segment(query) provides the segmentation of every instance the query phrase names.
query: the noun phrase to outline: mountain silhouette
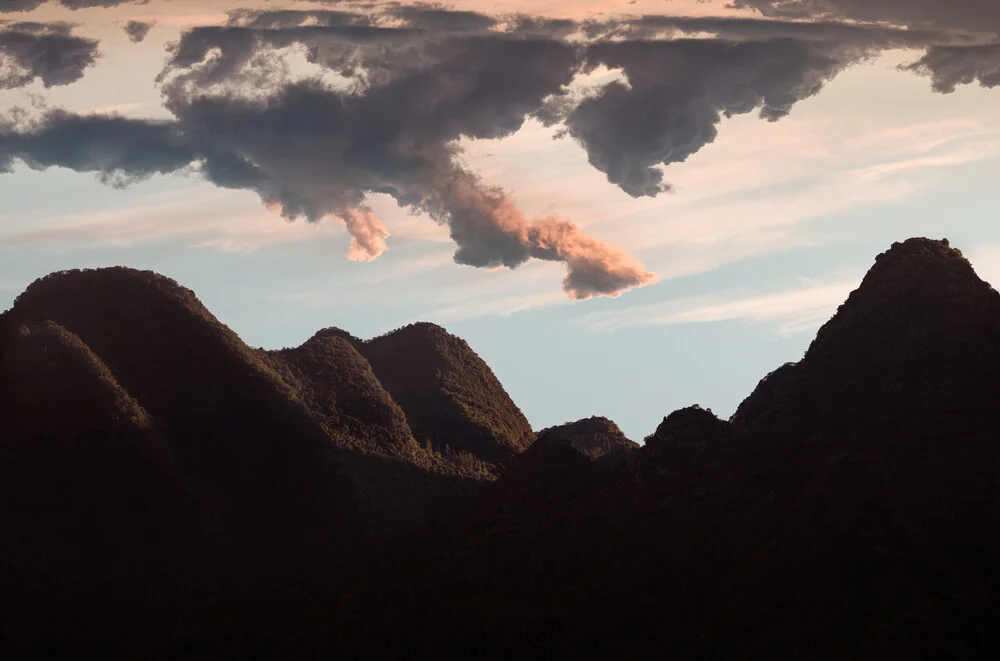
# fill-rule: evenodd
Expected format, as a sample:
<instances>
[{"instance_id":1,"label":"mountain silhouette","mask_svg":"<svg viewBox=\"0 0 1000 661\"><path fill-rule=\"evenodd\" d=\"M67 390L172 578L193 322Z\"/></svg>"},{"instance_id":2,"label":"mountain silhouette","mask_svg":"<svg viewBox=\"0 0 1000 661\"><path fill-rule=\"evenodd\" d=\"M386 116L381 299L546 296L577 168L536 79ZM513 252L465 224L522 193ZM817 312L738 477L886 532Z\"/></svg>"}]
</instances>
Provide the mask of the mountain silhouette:
<instances>
[{"instance_id":1,"label":"mountain silhouette","mask_svg":"<svg viewBox=\"0 0 1000 661\"><path fill-rule=\"evenodd\" d=\"M936 426L935 418L960 417L964 411L973 414L969 422L981 419L980 408L995 406L1000 362L1000 294L976 275L970 263L946 242L915 238L894 245L879 257L858 288L820 330L801 361L784 366L771 376L739 407L732 421L739 426L767 430L783 428L790 432L797 421L816 428L801 433L833 437L856 425L852 418L862 416L868 428L882 418L890 434L899 434L903 417L912 432ZM907 405L905 417L889 406ZM813 425L819 415L825 424Z\"/></svg>"},{"instance_id":2,"label":"mountain silhouette","mask_svg":"<svg viewBox=\"0 0 1000 661\"><path fill-rule=\"evenodd\" d=\"M4 521L18 527L14 537L30 541L19 547L4 547L20 555L18 578L51 581L53 571L82 575L81 568L93 573L112 549L147 552L157 545L196 532L199 519L171 449L158 434L148 413L116 382L107 367L76 336L50 321L30 327L22 326L11 340L0 363L0 427L3 431L3 460L0 464L2 502L25 506L22 515ZM45 548L46 562L23 552ZM116 569L105 565L103 571Z\"/></svg>"},{"instance_id":3,"label":"mountain silhouette","mask_svg":"<svg viewBox=\"0 0 1000 661\"><path fill-rule=\"evenodd\" d=\"M355 545L356 540L333 540L336 535L363 535L356 499L326 434L318 427L278 374L234 334L205 309L192 292L157 274L118 268L59 273L32 283L4 316L2 327L7 338L15 327L52 321L76 335L105 365L123 389L146 410L193 482L216 504L221 526L235 536L265 542L289 535L292 528L345 549ZM331 534L331 525L341 530Z\"/></svg>"},{"instance_id":4,"label":"mountain silhouette","mask_svg":"<svg viewBox=\"0 0 1000 661\"><path fill-rule=\"evenodd\" d=\"M798 361L781 366L761 381L728 422L697 405L669 413L641 446L627 439L612 421L596 416L534 433L490 369L465 342L432 324L414 324L367 342L335 327L321 330L299 347L270 351L251 349L210 314L189 291L163 276L120 268L57 273L34 283L0 320L0 653L45 658L84 649L127 658L423 658L536 656L715 658L996 658L1000 618L994 604L1000 591L1000 448L995 439L1000 390L1000 297L946 241L909 239L885 251Z\"/></svg>"},{"instance_id":5,"label":"mountain silhouette","mask_svg":"<svg viewBox=\"0 0 1000 661\"><path fill-rule=\"evenodd\" d=\"M466 343L435 324L415 323L364 343L361 349L380 381L402 408L417 441L427 443L440 452L464 452L489 463L504 464L531 444L535 437L528 422L503 388L490 368Z\"/></svg>"},{"instance_id":6,"label":"mountain silhouette","mask_svg":"<svg viewBox=\"0 0 1000 661\"><path fill-rule=\"evenodd\" d=\"M596 416L548 428L538 434L550 433L568 439L574 448L592 459L596 459L612 453L616 453L636 449L639 445L627 438L617 425L612 421L603 417Z\"/></svg>"},{"instance_id":7,"label":"mountain silhouette","mask_svg":"<svg viewBox=\"0 0 1000 661\"><path fill-rule=\"evenodd\" d=\"M270 352L268 357L275 370L290 384L303 403L332 434L339 434L346 442L359 444L358 449L369 453L409 457L418 451L404 413L375 376L368 362L349 339L327 330L317 333L300 347Z\"/></svg>"},{"instance_id":8,"label":"mountain silhouette","mask_svg":"<svg viewBox=\"0 0 1000 661\"><path fill-rule=\"evenodd\" d=\"M728 423L696 406L669 414L631 461L592 464L570 451L571 441L548 432L488 489L474 517L426 549L419 574L402 571L414 558L387 560L389 583L367 580L351 590L350 611L371 624L358 635L372 637L404 616L394 604L418 602L420 618L399 633L411 648L499 658L522 652L616 657L655 654L679 658L862 658L951 656L987 659L998 641L982 634L998 625L990 600L998 585L994 558L1000 536L994 502L1000 485L1000 450L995 443L997 295L946 242L915 239L891 247L822 330L802 360L768 377ZM401 649L387 644L378 653L390 657ZM358 650L360 638L350 638L343 647Z\"/></svg>"}]
</instances>

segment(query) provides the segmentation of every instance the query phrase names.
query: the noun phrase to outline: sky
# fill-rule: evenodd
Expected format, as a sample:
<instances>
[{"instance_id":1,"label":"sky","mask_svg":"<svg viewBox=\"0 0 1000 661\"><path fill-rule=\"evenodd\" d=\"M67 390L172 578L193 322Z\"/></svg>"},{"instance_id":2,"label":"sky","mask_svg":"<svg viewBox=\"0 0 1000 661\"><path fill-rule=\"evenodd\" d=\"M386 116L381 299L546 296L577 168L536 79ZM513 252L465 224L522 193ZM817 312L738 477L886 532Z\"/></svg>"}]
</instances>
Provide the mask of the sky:
<instances>
[{"instance_id":1,"label":"sky","mask_svg":"<svg viewBox=\"0 0 1000 661\"><path fill-rule=\"evenodd\" d=\"M536 429L592 415L608 416L639 441L672 410L697 403L727 418L767 372L801 357L815 333L859 282L877 254L909 236L948 237L987 281L1000 282L1000 235L993 217L1000 141L1000 6L978 0L472 1L451 4L186 0L4 0L0 16L0 310L36 278L59 269L123 265L160 272L193 289L209 309L253 347L296 346L323 327L338 326L366 339L418 320L434 321L465 339L490 366Z\"/></svg>"}]
</instances>

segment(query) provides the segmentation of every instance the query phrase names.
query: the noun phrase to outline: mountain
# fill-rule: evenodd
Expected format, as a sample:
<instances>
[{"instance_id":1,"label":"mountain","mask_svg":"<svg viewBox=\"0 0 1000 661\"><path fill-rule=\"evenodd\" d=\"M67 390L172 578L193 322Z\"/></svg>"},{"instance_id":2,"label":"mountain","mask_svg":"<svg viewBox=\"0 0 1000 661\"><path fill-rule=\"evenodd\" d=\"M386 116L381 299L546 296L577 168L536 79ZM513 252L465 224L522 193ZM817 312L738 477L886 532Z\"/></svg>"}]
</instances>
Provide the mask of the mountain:
<instances>
[{"instance_id":1,"label":"mountain","mask_svg":"<svg viewBox=\"0 0 1000 661\"><path fill-rule=\"evenodd\" d=\"M208 520L172 450L159 433L149 413L121 387L105 364L76 336L52 321L19 328L8 341L0 361L0 518L4 541L0 545L0 633L10 628L31 631L39 621L58 620L61 626L48 634L51 640L93 627L96 610L113 619L116 605L127 604L138 611L149 591L157 591L164 601L179 602L175 589L187 575L203 578L204 574L185 566L185 548L208 545Z\"/></svg>"},{"instance_id":2,"label":"mountain","mask_svg":"<svg viewBox=\"0 0 1000 661\"><path fill-rule=\"evenodd\" d=\"M192 292L157 274L122 268L60 272L35 282L19 296L0 324L0 332L9 339L17 327L53 321L78 337L107 367L119 384L150 414L181 465L218 513L220 526L233 536L268 545L289 535L324 539L348 554L365 533L357 514L357 499L328 438L276 372L203 307Z\"/></svg>"},{"instance_id":3,"label":"mountain","mask_svg":"<svg viewBox=\"0 0 1000 661\"><path fill-rule=\"evenodd\" d=\"M156 273L115 268L55 273L32 284L0 318L0 475L7 508L0 510L2 576L10 590L0 601L0 611L22 602L21 617L33 622L99 612L122 628L138 630L187 601L202 604L191 611L275 601L275 590L298 602L329 589L389 540L426 525L464 515L494 473L491 465L466 453L445 454L417 445L404 414L356 348L360 341L341 331L323 330L299 347L270 352L250 348L206 310L191 291ZM74 630L90 630L94 624L85 616ZM156 594L138 608L136 594Z\"/></svg>"},{"instance_id":4,"label":"mountain","mask_svg":"<svg viewBox=\"0 0 1000 661\"><path fill-rule=\"evenodd\" d=\"M42 583L59 581L55 574L76 578L123 570L118 563L130 554L154 552L158 546L199 533L200 519L174 454L156 430L148 413L118 384L106 366L79 338L51 321L19 329L0 359L0 488L5 510L16 510L17 516L5 517L5 533L22 544L3 547L17 555L16 580ZM45 596L42 589L26 591L32 597ZM76 584L73 590L97 589Z\"/></svg>"},{"instance_id":5,"label":"mountain","mask_svg":"<svg viewBox=\"0 0 1000 661\"><path fill-rule=\"evenodd\" d=\"M415 323L364 343L360 350L370 363L375 374L405 413L410 427L418 443L427 444L440 452L464 452L489 463L504 464L531 444L535 437L529 423L507 394L489 366L461 339L431 323Z\"/></svg>"},{"instance_id":6,"label":"mountain","mask_svg":"<svg viewBox=\"0 0 1000 661\"><path fill-rule=\"evenodd\" d=\"M421 616L399 633L409 649L498 658L525 651L596 656L663 655L678 658L841 658L930 657L991 658L1000 648L991 632L1000 623L991 602L1000 589L1000 575L993 560L1000 549L996 496L1000 491L1000 447L996 443L999 308L996 293L947 242L913 239L890 247L820 333L802 359L768 376L728 423L696 406L669 414L630 461L603 464L582 461L569 440L547 432L490 487L472 518L405 558L387 558L378 576L353 584L341 613L357 613L360 638L339 639L342 649L354 649L403 616L394 604L405 603ZM383 643L378 653L390 657L401 648Z\"/></svg>"},{"instance_id":7,"label":"mountain","mask_svg":"<svg viewBox=\"0 0 1000 661\"><path fill-rule=\"evenodd\" d=\"M574 448L589 458L596 459L606 455L636 449L639 445L627 438L617 425L612 421L603 417L594 417L584 419L545 429L539 435L548 433L568 439Z\"/></svg>"},{"instance_id":8,"label":"mountain","mask_svg":"<svg viewBox=\"0 0 1000 661\"><path fill-rule=\"evenodd\" d=\"M477 496L483 482L493 477L490 467L474 457L463 455L446 456L416 443L404 413L374 374L368 362L357 349L361 342L340 329L323 329L298 347L263 353L263 360L277 372L336 447L345 451L341 458L360 494L362 515L381 539L393 538L436 520L453 518L465 512Z\"/></svg>"},{"instance_id":9,"label":"mountain","mask_svg":"<svg viewBox=\"0 0 1000 661\"><path fill-rule=\"evenodd\" d=\"M765 378L732 416L732 427L768 450L761 454L782 465L783 483L800 494L783 530L755 558L731 589L755 617L733 611L726 622L744 627L743 649L754 646L758 656L793 629L802 640L823 641L829 651L835 640L846 657L945 656L986 659L997 642L977 632L996 627L995 611L987 605L1000 582L994 558L1000 549L1000 518L995 507L1000 459L996 433L1000 374L1000 296L947 241L916 238L897 243L878 257L860 285L821 329L800 362L786 364Z\"/></svg>"},{"instance_id":10,"label":"mountain","mask_svg":"<svg viewBox=\"0 0 1000 661\"><path fill-rule=\"evenodd\" d=\"M710 410L696 405L673 412L664 418L653 434L644 440L645 445L652 450L662 451L705 450L733 443L733 431L730 424L717 418Z\"/></svg>"},{"instance_id":11,"label":"mountain","mask_svg":"<svg viewBox=\"0 0 1000 661\"><path fill-rule=\"evenodd\" d=\"M354 443L359 451L395 457L411 457L418 449L405 415L374 374L367 360L359 352L350 338L328 330L317 333L298 348L267 352L268 361L292 388L303 403L331 433L340 434L349 444Z\"/></svg>"},{"instance_id":12,"label":"mountain","mask_svg":"<svg viewBox=\"0 0 1000 661\"><path fill-rule=\"evenodd\" d=\"M877 258L875 264L833 318L822 327L801 361L784 366L771 376L739 407L732 421L740 427L841 439L842 433L858 426L852 420L861 415L869 428L881 420L887 434L907 433L925 433L941 424L937 419L952 418L969 422L983 419L984 408L995 411L1000 385L1000 295L976 275L970 263L947 242L916 238L896 244ZM907 407L905 411L893 410L890 405ZM815 425L819 417L825 424Z\"/></svg>"},{"instance_id":13,"label":"mountain","mask_svg":"<svg viewBox=\"0 0 1000 661\"><path fill-rule=\"evenodd\" d=\"M1000 555L1000 449L995 432L1000 391L1000 299L948 242L912 238L886 250L799 360L768 374L727 422L697 405L671 412L639 447L605 418L591 418L533 433L494 375L466 343L433 324L415 324L367 342L331 327L298 347L268 352L250 349L206 311L191 293L159 275L119 269L57 274L32 285L0 319L0 571L0 653L44 658L85 648L144 658L508 658L512 656L665 657L683 659L997 658Z\"/></svg>"},{"instance_id":14,"label":"mountain","mask_svg":"<svg viewBox=\"0 0 1000 661\"><path fill-rule=\"evenodd\" d=\"M978 277L970 263L947 242L917 238L898 243L877 258L874 266L832 319L822 327L802 359L768 378L739 408L733 418L734 425L782 447L787 461L809 461L813 444L881 459L898 497L919 512L919 524L965 564L993 574L992 554L1000 551L1000 513L995 508L998 453L996 421L1000 415L1000 294Z\"/></svg>"}]
</instances>

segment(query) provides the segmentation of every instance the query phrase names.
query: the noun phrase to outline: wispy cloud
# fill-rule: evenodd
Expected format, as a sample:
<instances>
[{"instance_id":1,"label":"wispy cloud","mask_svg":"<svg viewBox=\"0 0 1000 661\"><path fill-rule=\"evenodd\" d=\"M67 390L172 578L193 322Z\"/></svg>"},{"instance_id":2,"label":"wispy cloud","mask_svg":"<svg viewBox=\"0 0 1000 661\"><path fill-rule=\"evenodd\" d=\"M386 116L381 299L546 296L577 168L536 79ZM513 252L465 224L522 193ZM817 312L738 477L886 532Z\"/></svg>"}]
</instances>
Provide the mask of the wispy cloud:
<instances>
[{"instance_id":1,"label":"wispy cloud","mask_svg":"<svg viewBox=\"0 0 1000 661\"><path fill-rule=\"evenodd\" d=\"M454 267L453 251L449 249L444 251L437 250L429 254L398 260L393 264L391 269L387 269L371 274L366 273L358 277L359 282L368 285L376 285L414 276L449 267Z\"/></svg>"},{"instance_id":2,"label":"wispy cloud","mask_svg":"<svg viewBox=\"0 0 1000 661\"><path fill-rule=\"evenodd\" d=\"M585 315L578 322L591 330L602 332L637 326L667 326L681 324L736 321L747 323L773 323L781 335L786 336L814 330L834 313L839 305L860 282L860 278L852 279L845 278L831 282L806 282L797 288L776 292L759 292L744 290L733 290L708 296L682 298L664 303Z\"/></svg>"},{"instance_id":3,"label":"wispy cloud","mask_svg":"<svg viewBox=\"0 0 1000 661\"><path fill-rule=\"evenodd\" d=\"M96 115L119 114L128 115L132 111L147 107L149 104L145 102L131 102L127 103L100 106L79 111L85 115Z\"/></svg>"},{"instance_id":4,"label":"wispy cloud","mask_svg":"<svg viewBox=\"0 0 1000 661\"><path fill-rule=\"evenodd\" d=\"M280 300L291 301L309 308L318 309L379 305L410 310L409 317L413 320L431 320L451 321L493 316L509 316L519 312L553 306L587 305L572 301L551 287L551 281L559 275L559 265L547 262L531 262L511 271L474 269L455 264L451 253L438 250L423 252L421 247L411 246L403 250L421 250L416 255L389 254L388 259L378 261L341 278L335 284L320 281L308 288L279 296Z\"/></svg>"},{"instance_id":5,"label":"wispy cloud","mask_svg":"<svg viewBox=\"0 0 1000 661\"><path fill-rule=\"evenodd\" d=\"M728 198L725 182L715 187L716 198L704 197L713 188L705 185L696 186L691 196L671 205L668 220L644 214L616 232L619 241L626 245L647 248L664 245L709 243L757 233L769 229L792 226L856 209L897 203L921 194L935 184L928 179L941 169L983 160L1000 155L1000 132L981 127L977 130L956 127L952 121L941 127L918 126L875 145L858 141L850 150L837 149L822 167L804 161L779 145L774 146L778 156L788 155L790 161L804 167L798 173L784 172L780 164L769 182L766 174L759 175L758 188ZM766 158L751 169L749 161L741 164L747 171L756 168L767 172L773 159ZM868 150L863 161L855 150ZM820 123L811 128L819 134L824 126Z\"/></svg>"},{"instance_id":6,"label":"wispy cloud","mask_svg":"<svg viewBox=\"0 0 1000 661\"><path fill-rule=\"evenodd\" d=\"M163 239L179 239L189 248L210 248L225 252L248 252L272 244L314 239L318 236L346 236L346 231L337 223L276 222L272 215L253 201L245 199L244 204L228 195L206 194L206 189L200 186L187 189L175 189L166 194L156 194L140 200L131 208L103 211L74 212L39 218L30 216L0 217L0 251L32 247L43 247L54 250L74 250L83 247L130 246ZM195 212L192 205L199 202L203 205Z\"/></svg>"},{"instance_id":7,"label":"wispy cloud","mask_svg":"<svg viewBox=\"0 0 1000 661\"><path fill-rule=\"evenodd\" d=\"M544 291L530 294L518 294L493 298L486 296L470 302L457 304L432 310L426 314L427 318L438 319L445 321L451 321L490 316L507 316L524 311L557 305L567 305L571 303L557 292Z\"/></svg>"}]
</instances>

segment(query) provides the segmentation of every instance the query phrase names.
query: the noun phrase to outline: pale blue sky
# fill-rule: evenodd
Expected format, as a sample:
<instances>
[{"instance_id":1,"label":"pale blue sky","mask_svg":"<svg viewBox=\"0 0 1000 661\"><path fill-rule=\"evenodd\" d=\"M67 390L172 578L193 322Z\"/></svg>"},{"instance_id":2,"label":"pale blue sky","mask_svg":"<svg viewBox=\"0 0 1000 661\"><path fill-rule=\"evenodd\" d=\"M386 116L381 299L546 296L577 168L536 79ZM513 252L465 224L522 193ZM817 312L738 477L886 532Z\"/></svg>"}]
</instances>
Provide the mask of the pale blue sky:
<instances>
[{"instance_id":1,"label":"pale blue sky","mask_svg":"<svg viewBox=\"0 0 1000 661\"><path fill-rule=\"evenodd\" d=\"M857 284L878 253L908 236L946 237L964 251L983 278L1000 280L1000 232L994 218L996 180L1000 169L1000 93L966 85L950 96L932 93L927 79L894 69L916 53L894 52L839 75L817 96L797 104L788 118L770 124L748 114L722 122L717 140L684 163L666 168L675 193L650 199L631 199L591 167L581 146L533 122L512 138L466 144L465 163L491 183L505 186L528 215L556 212L582 225L589 234L625 249L661 278L659 282L612 299L568 300L560 289L563 269L558 263L530 262L515 270L485 271L452 263L448 232L425 217L411 217L388 198L374 200L374 209L392 232L387 252L370 264L346 261L349 236L336 221L286 223L251 193L217 189L193 176L169 175L115 191L91 176L57 169L34 173L23 166L0 179L0 303L4 309L31 280L54 270L120 264L162 272L194 290L208 308L252 345L273 348L297 344L331 324L366 338L416 320L435 321L466 340L489 364L536 428L598 414L615 419L630 437L641 441L669 411L698 402L726 418L766 372L801 356L818 327ZM131 116L156 116L158 94L152 83L166 42L178 28L159 27L139 46L102 27L104 60L75 85L49 90L27 88L55 104L80 110L116 106ZM0 93L0 108L24 101L23 91Z\"/></svg>"}]
</instances>

